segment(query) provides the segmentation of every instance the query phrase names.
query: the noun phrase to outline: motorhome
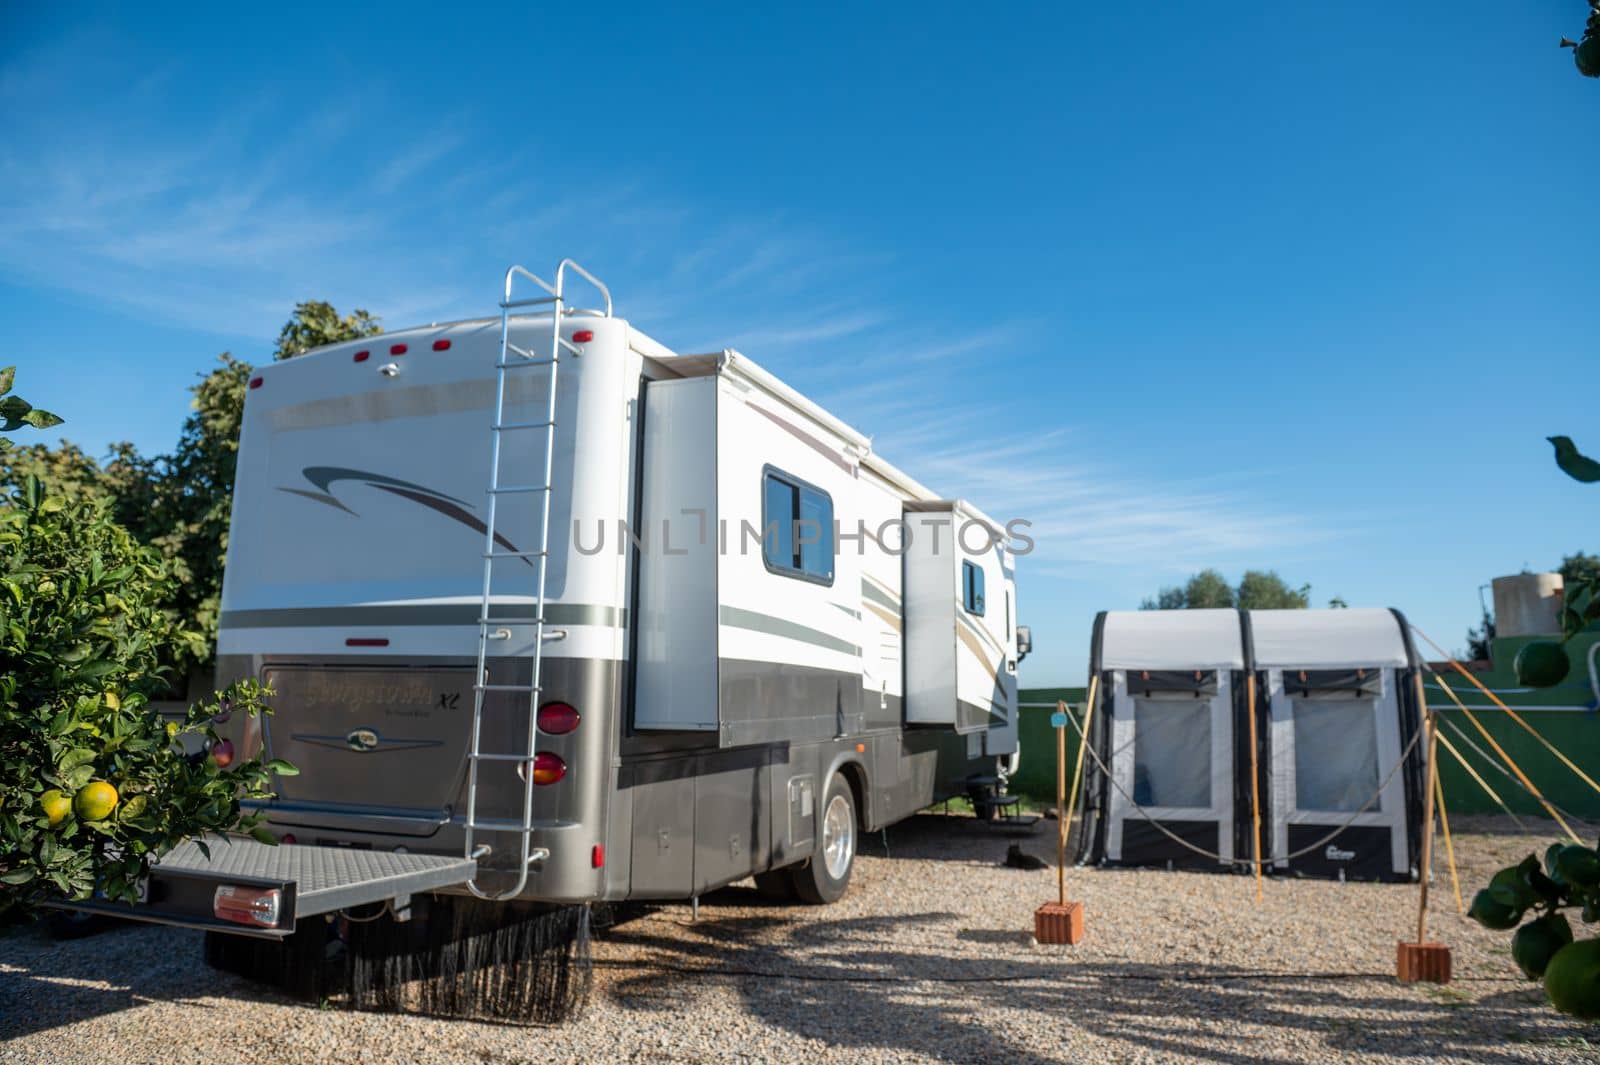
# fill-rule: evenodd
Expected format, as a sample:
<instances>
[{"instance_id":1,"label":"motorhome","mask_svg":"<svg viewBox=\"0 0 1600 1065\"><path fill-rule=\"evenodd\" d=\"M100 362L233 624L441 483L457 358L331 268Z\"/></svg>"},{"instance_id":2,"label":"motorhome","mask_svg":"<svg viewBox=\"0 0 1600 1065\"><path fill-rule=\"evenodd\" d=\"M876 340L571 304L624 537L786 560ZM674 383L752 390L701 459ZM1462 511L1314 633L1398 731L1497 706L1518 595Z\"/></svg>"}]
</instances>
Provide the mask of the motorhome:
<instances>
[{"instance_id":1,"label":"motorhome","mask_svg":"<svg viewBox=\"0 0 1600 1065\"><path fill-rule=\"evenodd\" d=\"M284 846L176 853L155 874L237 885L229 899L271 898L251 908L202 891L169 891L143 909L154 918L282 936L298 916L430 890L553 903L688 898L754 874L764 893L826 903L845 892L860 837L966 788L969 778L1004 776L1018 761L1016 671L1031 636L1016 620L1014 529L922 485L875 453L871 441L737 351L678 355L613 313L609 290L568 260L548 282L516 266L507 273L498 317L409 329L335 344L258 369L246 393L218 647L219 681L256 677L272 688L270 717L228 722L239 755L285 758L301 771L278 779L266 824ZM575 306L570 291L585 282L595 307Z\"/></svg>"}]
</instances>

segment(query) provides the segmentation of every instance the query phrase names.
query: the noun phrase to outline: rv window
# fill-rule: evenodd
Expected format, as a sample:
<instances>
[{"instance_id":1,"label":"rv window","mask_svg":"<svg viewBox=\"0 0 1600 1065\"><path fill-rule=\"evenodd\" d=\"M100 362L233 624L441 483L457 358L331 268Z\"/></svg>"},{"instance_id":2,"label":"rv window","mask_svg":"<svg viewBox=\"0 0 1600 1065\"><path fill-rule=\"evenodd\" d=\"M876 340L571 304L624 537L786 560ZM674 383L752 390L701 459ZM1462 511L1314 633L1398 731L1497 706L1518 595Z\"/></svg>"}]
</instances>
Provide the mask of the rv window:
<instances>
[{"instance_id":1,"label":"rv window","mask_svg":"<svg viewBox=\"0 0 1600 1065\"><path fill-rule=\"evenodd\" d=\"M970 561L963 561L963 604L966 611L977 616L985 615L984 576L982 569Z\"/></svg>"},{"instance_id":2,"label":"rv window","mask_svg":"<svg viewBox=\"0 0 1600 1065\"><path fill-rule=\"evenodd\" d=\"M832 500L828 493L769 470L764 473L763 500L763 554L768 568L780 573L831 585L834 574L834 529Z\"/></svg>"}]
</instances>

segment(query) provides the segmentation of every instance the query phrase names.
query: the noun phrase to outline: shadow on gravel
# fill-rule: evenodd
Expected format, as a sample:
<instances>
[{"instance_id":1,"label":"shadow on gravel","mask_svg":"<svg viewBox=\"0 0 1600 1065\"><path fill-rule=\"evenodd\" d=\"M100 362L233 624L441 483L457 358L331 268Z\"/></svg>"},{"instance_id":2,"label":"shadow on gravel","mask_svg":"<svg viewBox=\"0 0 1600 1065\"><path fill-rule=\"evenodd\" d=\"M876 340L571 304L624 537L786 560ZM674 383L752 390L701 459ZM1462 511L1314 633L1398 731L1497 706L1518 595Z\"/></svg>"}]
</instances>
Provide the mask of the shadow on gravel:
<instances>
[{"instance_id":1,"label":"shadow on gravel","mask_svg":"<svg viewBox=\"0 0 1600 1065\"><path fill-rule=\"evenodd\" d=\"M1469 1001L1458 989L1428 989L1422 997L1396 987L1391 973L1280 973L1200 966L1167 967L1074 960L1021 945L1016 934L959 929L957 915L934 912L887 918L787 921L717 915L714 910L674 931L634 925L606 938L639 954L641 962L595 961L615 977L606 993L627 1009L671 1012L688 1008L701 996L732 982L752 1014L768 1024L844 1048L908 1051L952 1062L993 1061L1040 1063L1064 1058L1039 1055L1038 1042L1017 1031L1031 1014L1068 1018L1073 1026L1107 1041L1109 1058L1151 1055L1230 1063L1302 1061L1307 1050L1330 1058L1356 1054L1482 1062L1525 1062L1558 1039L1535 991L1510 990ZM1007 958L948 957L929 947L908 953L883 942L887 931L911 924L950 925L952 938L995 943ZM1243 1025L1287 1032L1297 1056L1287 1059L1240 1030Z\"/></svg>"},{"instance_id":2,"label":"shadow on gravel","mask_svg":"<svg viewBox=\"0 0 1600 1065\"><path fill-rule=\"evenodd\" d=\"M44 1031L86 1019L108 1015L159 1000L181 1002L198 1011L217 1008L200 998L222 994L248 994L251 998L279 999L271 990L245 983L209 967L204 963L201 934L142 923L118 921L90 939L54 941L40 925L12 928L0 939L0 1041ZM148 988L161 988L160 996L148 994Z\"/></svg>"}]
</instances>

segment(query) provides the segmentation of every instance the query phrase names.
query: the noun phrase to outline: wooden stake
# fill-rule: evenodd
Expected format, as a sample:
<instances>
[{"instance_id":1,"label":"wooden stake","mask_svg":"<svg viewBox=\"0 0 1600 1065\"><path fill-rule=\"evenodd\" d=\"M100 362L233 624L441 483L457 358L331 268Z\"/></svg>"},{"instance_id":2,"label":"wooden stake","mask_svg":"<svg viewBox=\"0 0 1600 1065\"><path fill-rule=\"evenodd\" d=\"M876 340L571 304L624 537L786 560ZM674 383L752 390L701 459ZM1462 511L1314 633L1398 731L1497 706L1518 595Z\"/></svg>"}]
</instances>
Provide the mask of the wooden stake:
<instances>
[{"instance_id":1,"label":"wooden stake","mask_svg":"<svg viewBox=\"0 0 1600 1065\"><path fill-rule=\"evenodd\" d=\"M1420 891L1416 943L1420 945L1426 942L1426 919L1428 904L1435 797L1435 785L1437 769L1437 745L1433 738L1435 730L1432 714L1426 704L1421 670L1415 672L1416 691L1422 716L1427 763L1427 783L1424 796L1423 836L1420 863Z\"/></svg>"},{"instance_id":2,"label":"wooden stake","mask_svg":"<svg viewBox=\"0 0 1600 1065\"><path fill-rule=\"evenodd\" d=\"M1058 904L1065 906L1065 896L1064 877L1067 836L1067 821L1065 816L1066 786L1065 725L1056 727L1058 775L1057 776L1058 861ZM1058 712L1065 714L1069 712L1065 700L1059 700L1058 705Z\"/></svg>"},{"instance_id":3,"label":"wooden stake","mask_svg":"<svg viewBox=\"0 0 1600 1065\"><path fill-rule=\"evenodd\" d=\"M1253 671L1247 676L1247 713L1251 771L1253 837L1253 848L1252 857L1254 864L1256 901L1260 903L1264 899L1263 884L1264 875L1261 851L1261 819L1259 794L1258 745L1258 730L1256 718L1256 692L1255 675Z\"/></svg>"}]
</instances>

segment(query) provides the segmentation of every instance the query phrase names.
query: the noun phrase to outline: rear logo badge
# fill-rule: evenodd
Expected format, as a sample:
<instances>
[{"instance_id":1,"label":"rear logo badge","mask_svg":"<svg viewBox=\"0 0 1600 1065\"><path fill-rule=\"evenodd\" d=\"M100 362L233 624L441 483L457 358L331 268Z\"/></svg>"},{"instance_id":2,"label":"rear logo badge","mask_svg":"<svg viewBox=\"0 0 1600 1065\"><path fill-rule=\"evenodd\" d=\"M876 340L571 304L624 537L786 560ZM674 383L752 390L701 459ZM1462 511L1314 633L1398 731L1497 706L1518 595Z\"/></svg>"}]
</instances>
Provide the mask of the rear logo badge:
<instances>
[{"instance_id":1,"label":"rear logo badge","mask_svg":"<svg viewBox=\"0 0 1600 1065\"><path fill-rule=\"evenodd\" d=\"M376 749L380 743L380 738L376 730L360 728L351 731L346 737L346 743L352 751L368 752Z\"/></svg>"},{"instance_id":2,"label":"rear logo badge","mask_svg":"<svg viewBox=\"0 0 1600 1065\"><path fill-rule=\"evenodd\" d=\"M358 753L381 753L401 750L443 746L444 740L417 738L390 738L382 736L377 730L366 727L354 729L342 736L298 733L292 733L289 738L296 742Z\"/></svg>"}]
</instances>

